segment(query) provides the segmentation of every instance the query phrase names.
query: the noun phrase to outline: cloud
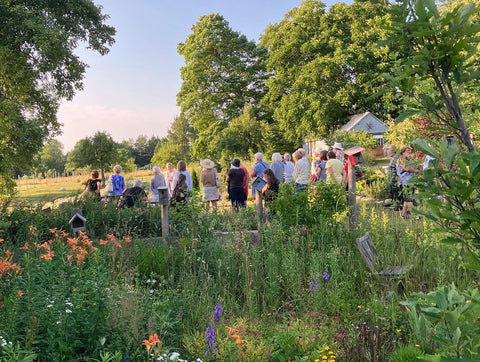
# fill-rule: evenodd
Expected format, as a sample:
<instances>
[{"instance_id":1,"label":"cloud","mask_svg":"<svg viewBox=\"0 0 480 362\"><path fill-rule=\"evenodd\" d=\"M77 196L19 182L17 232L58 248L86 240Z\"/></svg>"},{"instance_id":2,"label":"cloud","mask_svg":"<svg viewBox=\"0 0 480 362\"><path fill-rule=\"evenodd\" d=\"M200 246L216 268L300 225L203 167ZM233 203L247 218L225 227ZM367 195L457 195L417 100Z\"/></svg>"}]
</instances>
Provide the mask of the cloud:
<instances>
[{"instance_id":1,"label":"cloud","mask_svg":"<svg viewBox=\"0 0 480 362\"><path fill-rule=\"evenodd\" d=\"M62 130L63 134L57 138L64 146L64 151L67 152L71 150L80 139L92 136L99 131L109 133L115 141L120 142L123 140L135 139L140 135L154 136L161 137L165 136L174 118L179 112L175 106L171 109L147 108L138 109L130 108L110 107L88 104L63 103L57 115L59 120L63 125Z\"/></svg>"}]
</instances>

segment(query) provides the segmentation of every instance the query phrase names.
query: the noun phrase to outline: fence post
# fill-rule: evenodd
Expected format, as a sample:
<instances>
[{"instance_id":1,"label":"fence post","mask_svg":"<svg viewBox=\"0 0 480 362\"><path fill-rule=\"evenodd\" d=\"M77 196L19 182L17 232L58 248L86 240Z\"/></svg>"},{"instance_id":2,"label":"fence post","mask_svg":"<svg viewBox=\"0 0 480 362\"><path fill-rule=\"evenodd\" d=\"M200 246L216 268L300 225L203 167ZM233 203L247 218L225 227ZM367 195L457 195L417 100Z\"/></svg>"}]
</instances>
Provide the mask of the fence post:
<instances>
[{"instance_id":1,"label":"fence post","mask_svg":"<svg viewBox=\"0 0 480 362\"><path fill-rule=\"evenodd\" d=\"M352 208L350 218L350 227L355 230L357 226L357 220L356 197L356 179L355 170L350 161L350 156L347 161L348 163L348 203Z\"/></svg>"},{"instance_id":2,"label":"fence post","mask_svg":"<svg viewBox=\"0 0 480 362\"><path fill-rule=\"evenodd\" d=\"M259 190L255 188L255 199L256 209L258 220L258 230L260 234L261 230L263 223L263 198L262 194Z\"/></svg>"},{"instance_id":3,"label":"fence post","mask_svg":"<svg viewBox=\"0 0 480 362\"><path fill-rule=\"evenodd\" d=\"M162 241L166 244L167 240L169 233L169 208L168 204L161 204L161 212L162 232Z\"/></svg>"}]
</instances>

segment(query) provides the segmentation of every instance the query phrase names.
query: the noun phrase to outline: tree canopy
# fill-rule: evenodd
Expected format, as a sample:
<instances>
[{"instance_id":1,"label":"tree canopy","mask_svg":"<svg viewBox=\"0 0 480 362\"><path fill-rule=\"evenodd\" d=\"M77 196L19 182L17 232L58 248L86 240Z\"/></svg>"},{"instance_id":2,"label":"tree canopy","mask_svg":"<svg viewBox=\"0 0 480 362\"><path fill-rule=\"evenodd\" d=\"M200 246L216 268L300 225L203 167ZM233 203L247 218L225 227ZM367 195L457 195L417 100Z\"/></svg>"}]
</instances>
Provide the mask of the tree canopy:
<instances>
[{"instance_id":1,"label":"tree canopy","mask_svg":"<svg viewBox=\"0 0 480 362\"><path fill-rule=\"evenodd\" d=\"M102 9L90 0L63 1L31 0L1 0L0 5L0 153L0 177L9 178L13 167L28 167L33 162L33 157L41 148L45 140L59 131L59 126L56 115L60 100L72 98L76 90L82 89L82 81L86 66L74 52L75 48L81 44L85 44L91 49L103 55L107 53L114 40L115 28L104 24L108 17L102 13Z\"/></svg>"},{"instance_id":2,"label":"tree canopy","mask_svg":"<svg viewBox=\"0 0 480 362\"><path fill-rule=\"evenodd\" d=\"M252 41L248 41L246 37L231 29L227 21L220 14L212 14L200 17L199 21L192 27L192 32L183 43L178 45L178 52L185 58L185 66L181 68L182 85L177 97L177 102L181 108L181 115L191 123L197 133L197 137L193 145L193 152L196 157L218 157L220 151L212 147L214 139L225 128L229 126L231 121L241 115L244 105L251 105L260 118L265 111L260 107L259 103L265 91L264 82L267 76L264 62L266 55L266 50L258 46Z\"/></svg>"}]
</instances>

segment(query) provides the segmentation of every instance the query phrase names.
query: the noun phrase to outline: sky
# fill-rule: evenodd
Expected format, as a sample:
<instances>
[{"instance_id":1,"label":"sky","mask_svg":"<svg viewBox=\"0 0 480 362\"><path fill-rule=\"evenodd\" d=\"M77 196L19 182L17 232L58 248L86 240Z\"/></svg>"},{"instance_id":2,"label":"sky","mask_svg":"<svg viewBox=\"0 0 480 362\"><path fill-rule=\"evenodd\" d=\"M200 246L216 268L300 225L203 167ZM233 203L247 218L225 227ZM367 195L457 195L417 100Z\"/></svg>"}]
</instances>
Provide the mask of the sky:
<instances>
[{"instance_id":1,"label":"sky","mask_svg":"<svg viewBox=\"0 0 480 362\"><path fill-rule=\"evenodd\" d=\"M56 138L64 145L64 152L70 151L80 139L92 136L99 131L108 133L117 142L136 138L140 135L164 137L180 110L176 103L176 96L181 86L180 69L184 64L184 58L177 53L177 45L185 40L191 32L191 27L199 20L200 16L215 13L222 15L232 29L246 36L250 40L257 42L267 26L281 21L287 12L301 4L300 0L95 0L95 4L103 6L103 13L110 16L106 23L116 28L115 43L108 54L103 56L83 48L77 51L82 60L89 65L84 78L84 89L76 94L72 101L64 101L59 109L58 118L62 125L62 135ZM351 5L352 0L324 0L324 4L331 5L340 1Z\"/></svg>"}]
</instances>

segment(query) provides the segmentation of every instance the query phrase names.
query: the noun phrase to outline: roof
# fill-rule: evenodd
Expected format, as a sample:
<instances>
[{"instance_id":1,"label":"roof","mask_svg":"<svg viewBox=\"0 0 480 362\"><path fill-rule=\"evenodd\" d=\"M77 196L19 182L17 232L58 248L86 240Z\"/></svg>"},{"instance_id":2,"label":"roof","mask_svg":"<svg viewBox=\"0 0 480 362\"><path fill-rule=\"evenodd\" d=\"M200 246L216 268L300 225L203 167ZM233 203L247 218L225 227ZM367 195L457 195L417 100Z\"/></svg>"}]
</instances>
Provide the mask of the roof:
<instances>
[{"instance_id":1,"label":"roof","mask_svg":"<svg viewBox=\"0 0 480 362\"><path fill-rule=\"evenodd\" d=\"M387 129L388 131L388 126L384 124L381 120L368 111L362 114L353 115L348 123L343 126L339 129L348 131L353 130L363 130L369 133L374 134L383 134Z\"/></svg>"},{"instance_id":2,"label":"roof","mask_svg":"<svg viewBox=\"0 0 480 362\"><path fill-rule=\"evenodd\" d=\"M72 217L69 222L69 224L73 224L72 223L76 218L80 218L83 222L86 222L86 218L81 215L82 214L76 213L72 216Z\"/></svg>"}]
</instances>

